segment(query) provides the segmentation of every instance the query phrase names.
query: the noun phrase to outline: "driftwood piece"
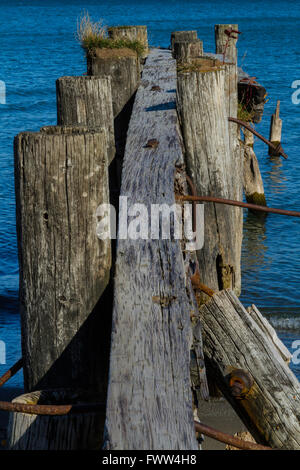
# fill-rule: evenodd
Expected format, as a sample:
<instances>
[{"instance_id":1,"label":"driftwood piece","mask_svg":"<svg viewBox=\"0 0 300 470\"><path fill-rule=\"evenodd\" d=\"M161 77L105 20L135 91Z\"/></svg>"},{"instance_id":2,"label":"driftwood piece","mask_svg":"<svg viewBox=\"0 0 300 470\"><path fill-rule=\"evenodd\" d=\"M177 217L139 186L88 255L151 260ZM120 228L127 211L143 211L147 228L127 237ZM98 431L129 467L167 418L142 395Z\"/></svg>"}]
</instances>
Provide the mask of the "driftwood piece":
<instances>
[{"instance_id":1,"label":"driftwood piece","mask_svg":"<svg viewBox=\"0 0 300 470\"><path fill-rule=\"evenodd\" d=\"M190 386L189 357L192 339L190 313L195 312L193 300L188 297L186 288L188 281L185 273L184 262L179 240L161 239L122 239L119 234L117 255L110 369L106 426L106 449L197 449L193 420L192 398ZM175 165L184 165L176 108L176 62L171 59L171 52L164 50L151 50L145 65L141 84L136 96L128 133L122 178L121 196L127 196L128 209L135 203L144 204L149 212L151 203L173 205L175 201L174 192L174 179Z\"/></svg>"},{"instance_id":2,"label":"driftwood piece","mask_svg":"<svg viewBox=\"0 0 300 470\"><path fill-rule=\"evenodd\" d=\"M246 129L243 129L244 137L244 141L242 144L244 151L243 179L244 192L247 202L259 205L265 206L267 205L264 191L264 187L257 158L253 148L254 144L254 136L251 132Z\"/></svg>"},{"instance_id":3,"label":"driftwood piece","mask_svg":"<svg viewBox=\"0 0 300 470\"><path fill-rule=\"evenodd\" d=\"M106 132L82 127L48 127L36 133L21 133L15 139L15 170L18 246L19 251L21 319L25 391L61 387L90 388L99 392L101 399L105 397L105 382L106 370L104 366L104 344L99 332L106 327L105 309L97 310L99 301L108 283L111 264L111 240L100 240L97 235L97 209L100 203L109 203L107 140Z\"/></svg>"},{"instance_id":4,"label":"driftwood piece","mask_svg":"<svg viewBox=\"0 0 300 470\"><path fill-rule=\"evenodd\" d=\"M201 72L193 71L186 71L178 74L178 106L181 118L186 153L187 171L194 183L197 194L233 199L241 193L242 178L240 173L241 165L236 159L236 154L230 152L229 128L227 117L227 106L225 94L225 81L226 75L223 66ZM240 261L242 230L241 219L236 217L237 211L228 207L210 203L205 205L204 247L197 252L199 263L201 282L214 290L220 290L224 288L232 288L239 294L241 286Z\"/></svg>"},{"instance_id":5,"label":"driftwood piece","mask_svg":"<svg viewBox=\"0 0 300 470\"><path fill-rule=\"evenodd\" d=\"M270 137L269 139L272 144L277 146L281 144L282 124L282 120L281 120L279 115L280 111L280 102L278 99L275 112L271 117L270 133ZM269 148L269 155L272 156L278 156L279 154L270 147Z\"/></svg>"},{"instance_id":6,"label":"driftwood piece","mask_svg":"<svg viewBox=\"0 0 300 470\"><path fill-rule=\"evenodd\" d=\"M11 413L9 417L8 432L8 446L10 450L92 450L101 449L104 420L103 414L91 411L87 413L79 413L60 416L39 415L24 413ZM53 390L37 391L22 395L14 399L13 403L31 404L48 405L54 405L84 403L90 403L97 400L98 398L86 392L61 389Z\"/></svg>"},{"instance_id":7,"label":"driftwood piece","mask_svg":"<svg viewBox=\"0 0 300 470\"><path fill-rule=\"evenodd\" d=\"M185 41L182 40L178 41L176 40L173 45L173 57L179 62L185 63L190 62L194 59L203 55L203 43L198 38L193 40Z\"/></svg>"},{"instance_id":8,"label":"driftwood piece","mask_svg":"<svg viewBox=\"0 0 300 470\"><path fill-rule=\"evenodd\" d=\"M115 149L114 126L112 102L111 81L110 77L77 76L79 77L61 77L56 82L57 108L57 121L58 125L72 126L83 125L94 128L100 127L106 130L108 138L108 146L109 164L115 155Z\"/></svg>"},{"instance_id":9,"label":"driftwood piece","mask_svg":"<svg viewBox=\"0 0 300 470\"><path fill-rule=\"evenodd\" d=\"M233 292L228 290L217 293L204 305L200 309L201 327L203 331L204 349L206 361L214 371L216 381L224 395L233 407L257 442L275 448L300 450L300 387L299 382L282 357L277 347L266 332L265 327L261 328L261 322L255 321L252 313L247 312Z\"/></svg>"},{"instance_id":10,"label":"driftwood piece","mask_svg":"<svg viewBox=\"0 0 300 470\"><path fill-rule=\"evenodd\" d=\"M108 34L110 38L114 40L119 39L127 39L131 41L139 41L144 47L144 51L142 55L143 58L147 57L148 53L149 53L148 48L148 43L147 26L141 25L131 25L129 26L116 26L108 28Z\"/></svg>"},{"instance_id":11,"label":"driftwood piece","mask_svg":"<svg viewBox=\"0 0 300 470\"><path fill-rule=\"evenodd\" d=\"M233 32L232 36L234 37L229 37L226 31L230 31L231 29L237 31L239 26L236 24L216 24L215 27L215 35L216 53L221 54L227 59L231 62L236 64L238 55L236 46L238 34Z\"/></svg>"}]
</instances>

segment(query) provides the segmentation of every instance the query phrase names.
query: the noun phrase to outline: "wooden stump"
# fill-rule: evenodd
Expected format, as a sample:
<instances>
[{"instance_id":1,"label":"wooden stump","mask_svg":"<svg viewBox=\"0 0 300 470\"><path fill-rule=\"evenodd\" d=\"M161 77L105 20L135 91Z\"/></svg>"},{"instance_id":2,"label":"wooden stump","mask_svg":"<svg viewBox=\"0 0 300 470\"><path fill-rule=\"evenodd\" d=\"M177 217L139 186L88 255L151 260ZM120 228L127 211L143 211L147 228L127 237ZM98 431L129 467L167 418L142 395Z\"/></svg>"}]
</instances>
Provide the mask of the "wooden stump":
<instances>
[{"instance_id":1,"label":"wooden stump","mask_svg":"<svg viewBox=\"0 0 300 470\"><path fill-rule=\"evenodd\" d=\"M237 64L237 46L236 48L237 39L231 38L224 32L231 29L238 30L238 24L216 24L215 27L215 34L216 54L222 54L225 58L233 63ZM236 38L238 35L233 33Z\"/></svg>"},{"instance_id":2,"label":"wooden stump","mask_svg":"<svg viewBox=\"0 0 300 470\"><path fill-rule=\"evenodd\" d=\"M11 413L9 418L8 433L8 446L10 450L101 450L104 423L105 415L90 411L87 413L79 413L60 416L41 415L22 413ZM13 400L13 403L29 404L50 405L74 404L79 403L90 403L97 400L97 396L93 396L85 391L75 392L71 390L58 389L56 390L49 390L32 392L18 397Z\"/></svg>"},{"instance_id":3,"label":"wooden stump","mask_svg":"<svg viewBox=\"0 0 300 470\"><path fill-rule=\"evenodd\" d=\"M244 136L244 158L243 179L243 183L245 196L248 203L266 206L267 205L264 190L263 182L260 171L258 161L253 148L254 142L254 137L252 133L246 129L243 130Z\"/></svg>"},{"instance_id":4,"label":"wooden stump","mask_svg":"<svg viewBox=\"0 0 300 470\"><path fill-rule=\"evenodd\" d=\"M189 42L195 40L197 40L197 31L175 31L171 33L171 46L172 54L174 51L174 43L180 41L185 41Z\"/></svg>"},{"instance_id":5,"label":"wooden stump","mask_svg":"<svg viewBox=\"0 0 300 470\"><path fill-rule=\"evenodd\" d=\"M107 405L106 434L106 448L127 450L146 449L166 450L171 449L198 449L193 421L192 396L190 386L190 350L192 339L190 315L197 310L186 286L192 287L186 275L184 262L179 240L154 238L148 233L149 238L133 239L119 235L117 253L109 386ZM137 93L128 132L122 178L121 196L127 196L128 210L136 203L144 204L149 212L151 203L173 205L175 201L174 190L175 165L183 165L183 156L176 110L176 61L172 60L170 50L152 50L148 57L143 73L142 82ZM172 234L174 229L174 221L170 220ZM128 221L126 212L123 221Z\"/></svg>"},{"instance_id":6,"label":"wooden stump","mask_svg":"<svg viewBox=\"0 0 300 470\"><path fill-rule=\"evenodd\" d=\"M108 138L108 146L109 164L115 155L115 149L114 126L112 102L111 81L111 77L105 77L79 76L77 77L61 77L56 82L57 106L57 119L58 125L72 126L83 125L94 128L100 127L106 130Z\"/></svg>"},{"instance_id":7,"label":"wooden stump","mask_svg":"<svg viewBox=\"0 0 300 470\"><path fill-rule=\"evenodd\" d=\"M108 33L109 37L114 40L119 39L127 39L131 41L139 41L144 47L144 51L142 55L143 58L146 58L149 52L148 45L147 26L137 25L133 26L122 26L108 27Z\"/></svg>"},{"instance_id":8,"label":"wooden stump","mask_svg":"<svg viewBox=\"0 0 300 470\"><path fill-rule=\"evenodd\" d=\"M105 310L99 312L99 301L108 283L111 264L111 245L109 239L101 240L97 234L98 226L97 208L102 203L109 203L107 140L106 132L83 127L49 127L35 133L21 133L15 139L15 177L18 244L20 271L20 287L22 342L24 369L25 390L65 387L79 388L83 386L97 391L105 398L107 365L104 359L107 345L101 331L109 327L110 323Z\"/></svg>"},{"instance_id":9,"label":"wooden stump","mask_svg":"<svg viewBox=\"0 0 300 470\"><path fill-rule=\"evenodd\" d=\"M173 56L178 62L182 62L184 63L192 61L194 59L203 55L203 42L198 39L187 41L178 41L174 42L173 47L174 49Z\"/></svg>"},{"instance_id":10,"label":"wooden stump","mask_svg":"<svg viewBox=\"0 0 300 470\"><path fill-rule=\"evenodd\" d=\"M204 349L206 361L214 372L217 384L258 443L270 445L272 448L300 450L300 420L299 416L300 402L300 386L298 380L289 368L278 347L279 339L275 343L270 334L266 332L265 319L255 319L253 309L248 313L232 291L224 291L215 294L200 310L200 319L203 330ZM256 308L255 314L262 317Z\"/></svg>"},{"instance_id":11,"label":"wooden stump","mask_svg":"<svg viewBox=\"0 0 300 470\"><path fill-rule=\"evenodd\" d=\"M279 116L280 110L280 102L278 99L277 103L276 110L274 114L272 114L271 120L270 133L270 137L269 139L271 143L276 146L280 145L281 143L282 125L282 121ZM269 148L269 155L272 156L277 156L280 154L274 150L270 147Z\"/></svg>"},{"instance_id":12,"label":"wooden stump","mask_svg":"<svg viewBox=\"0 0 300 470\"><path fill-rule=\"evenodd\" d=\"M197 194L201 195L221 197L232 199L239 193L242 184L239 163L236 159L236 154L230 151L229 127L227 117L227 110L228 104L225 97L225 69L220 66L202 71L186 71L178 74L178 107L181 118L186 154L187 170L195 185ZM239 294L241 286L240 261L242 226L236 215L237 211L225 206L210 203L205 205L205 226L204 245L203 249L198 251L198 256L201 282L214 290L220 290L231 287Z\"/></svg>"}]
</instances>

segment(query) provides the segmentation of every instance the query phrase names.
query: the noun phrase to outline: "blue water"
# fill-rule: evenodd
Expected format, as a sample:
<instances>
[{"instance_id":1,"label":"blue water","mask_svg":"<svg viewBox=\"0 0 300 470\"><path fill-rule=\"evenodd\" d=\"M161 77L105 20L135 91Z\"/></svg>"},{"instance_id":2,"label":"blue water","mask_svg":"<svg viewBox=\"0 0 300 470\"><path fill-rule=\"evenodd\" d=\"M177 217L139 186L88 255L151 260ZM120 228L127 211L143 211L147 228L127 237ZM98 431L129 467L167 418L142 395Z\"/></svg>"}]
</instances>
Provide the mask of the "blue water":
<instances>
[{"instance_id":1,"label":"blue water","mask_svg":"<svg viewBox=\"0 0 300 470\"><path fill-rule=\"evenodd\" d=\"M299 61L300 27L300 2L271 0L242 1L238 0L193 1L125 0L79 1L75 0L61 1L42 0L30 1L0 1L0 80L5 81L7 89L7 103L0 105L0 276L0 340L6 341L7 365L0 365L0 375L21 356L18 304L18 269L16 240L13 165L13 137L19 132L25 130L38 130L41 126L56 124L55 80L62 75L82 75L86 70L83 52L75 38L77 19L84 9L88 10L92 18L97 20L102 18L107 25L126 24L147 24L150 45L168 46L170 34L172 30L196 29L207 52L214 52L214 23L238 23L242 34L239 40L239 63L251 76L255 76L267 89L269 96L262 123L256 127L260 132L268 137L270 115L274 110L277 98L281 100L281 116L283 120L283 146L290 160L269 159L266 146L259 141L254 144L260 164L269 206L300 210L300 157L298 151L298 143L300 124L300 105L293 105L291 99L292 93L291 82L300 79ZM300 220L270 214L264 222L246 213L242 262L243 272L243 285L242 300L246 305L254 303L263 310L276 326L280 336L290 349L294 340L300 339L300 314L299 277L300 252L299 243ZM22 387L22 375L21 371L5 387ZM300 365L291 365L299 378Z\"/></svg>"}]
</instances>

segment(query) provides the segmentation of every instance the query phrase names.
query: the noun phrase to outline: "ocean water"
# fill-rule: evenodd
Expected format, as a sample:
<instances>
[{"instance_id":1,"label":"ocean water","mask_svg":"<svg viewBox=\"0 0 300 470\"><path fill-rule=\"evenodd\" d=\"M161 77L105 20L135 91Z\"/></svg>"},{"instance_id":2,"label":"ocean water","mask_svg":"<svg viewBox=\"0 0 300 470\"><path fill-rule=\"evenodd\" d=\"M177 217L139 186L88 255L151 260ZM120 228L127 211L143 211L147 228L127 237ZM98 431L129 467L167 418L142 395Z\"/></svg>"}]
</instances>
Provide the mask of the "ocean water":
<instances>
[{"instance_id":1,"label":"ocean water","mask_svg":"<svg viewBox=\"0 0 300 470\"><path fill-rule=\"evenodd\" d=\"M283 147L289 158L286 162L280 158L270 159L265 144L255 141L255 150L259 160L269 206L300 210L300 157L299 153L300 105L292 104L293 81L300 80L300 1L256 0L252 1L230 0L199 1L122 0L83 1L75 0L60 1L50 0L0 0L0 80L6 84L6 104L0 104L0 341L6 342L6 365L0 364L0 375L21 356L19 315L18 308L18 266L16 241L13 163L13 137L22 130L38 130L41 126L56 124L55 80L62 75L80 75L86 72L84 54L75 38L77 20L85 9L95 21L102 18L105 25L130 24L147 24L150 45L169 46L170 33L174 30L196 29L206 52L214 52L214 23L238 23L242 34L239 40L239 65L267 88L269 98L262 122L255 127L268 138L270 117L275 108L277 99L281 99L281 116L283 120ZM296 340L300 340L300 276L299 219L273 215L264 219L245 213L244 239L242 260L243 280L242 302L246 305L254 303L270 318L280 337L293 353ZM20 371L5 387L22 387L22 375ZM291 366L300 379L300 365L295 363Z\"/></svg>"}]
</instances>

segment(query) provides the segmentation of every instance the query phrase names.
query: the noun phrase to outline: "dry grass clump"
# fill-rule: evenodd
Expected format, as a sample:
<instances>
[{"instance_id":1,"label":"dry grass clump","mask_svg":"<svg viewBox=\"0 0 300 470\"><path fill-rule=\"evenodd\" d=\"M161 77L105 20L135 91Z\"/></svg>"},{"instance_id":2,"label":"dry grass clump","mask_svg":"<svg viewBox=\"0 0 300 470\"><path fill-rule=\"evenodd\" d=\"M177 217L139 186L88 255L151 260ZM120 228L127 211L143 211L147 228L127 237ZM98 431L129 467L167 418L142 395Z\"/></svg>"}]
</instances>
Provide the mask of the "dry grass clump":
<instances>
[{"instance_id":1,"label":"dry grass clump","mask_svg":"<svg viewBox=\"0 0 300 470\"><path fill-rule=\"evenodd\" d=\"M100 49L104 48L109 49L115 49L126 48L135 51L139 56L143 53L145 48L141 42L136 40L122 39L110 39L107 34L107 27L103 23L103 21L93 22L90 17L88 12L85 12L77 22L77 30L76 37L85 51L89 54L94 53L96 49Z\"/></svg>"}]
</instances>

